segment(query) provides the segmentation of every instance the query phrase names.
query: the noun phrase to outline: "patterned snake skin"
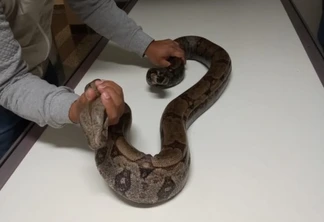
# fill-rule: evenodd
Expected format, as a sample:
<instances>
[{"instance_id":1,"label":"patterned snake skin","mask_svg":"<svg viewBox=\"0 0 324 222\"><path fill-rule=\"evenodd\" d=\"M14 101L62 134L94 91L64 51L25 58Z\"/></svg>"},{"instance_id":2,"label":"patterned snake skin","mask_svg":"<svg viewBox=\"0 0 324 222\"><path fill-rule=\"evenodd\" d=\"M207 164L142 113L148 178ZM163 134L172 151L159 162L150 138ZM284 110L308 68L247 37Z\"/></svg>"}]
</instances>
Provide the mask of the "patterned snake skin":
<instances>
[{"instance_id":1,"label":"patterned snake skin","mask_svg":"<svg viewBox=\"0 0 324 222\"><path fill-rule=\"evenodd\" d=\"M205 65L209 69L199 81L168 104L163 113L160 124L161 142L161 152L155 155L145 154L129 144L126 138L131 125L132 117L130 107L126 104L125 111L118 124L107 127L107 118L105 110L101 102L100 98L91 103L80 115L80 125L87 139L90 148L95 151L95 159L96 165L101 175L108 184L110 188L123 197L132 202L143 204L153 204L165 202L179 193L186 184L190 163L190 154L187 141L187 130L193 122L216 102L226 87L232 70L231 58L223 48L204 38L197 36L183 36L175 40L185 52L186 60L195 60ZM150 86L163 88L172 87L180 83L184 77L184 65L181 59L175 58L170 58L171 64L168 68L151 68L147 73L146 80ZM94 80L84 88L92 87L95 89Z\"/></svg>"}]
</instances>

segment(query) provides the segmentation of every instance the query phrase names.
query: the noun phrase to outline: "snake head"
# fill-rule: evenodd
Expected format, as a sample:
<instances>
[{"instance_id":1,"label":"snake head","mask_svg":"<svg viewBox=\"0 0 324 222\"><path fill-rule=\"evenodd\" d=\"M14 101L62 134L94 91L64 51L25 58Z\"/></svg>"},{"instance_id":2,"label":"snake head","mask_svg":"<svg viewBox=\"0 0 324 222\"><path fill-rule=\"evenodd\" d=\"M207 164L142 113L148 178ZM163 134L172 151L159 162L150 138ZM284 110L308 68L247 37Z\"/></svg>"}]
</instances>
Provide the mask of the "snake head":
<instances>
[{"instance_id":1,"label":"snake head","mask_svg":"<svg viewBox=\"0 0 324 222\"><path fill-rule=\"evenodd\" d=\"M104 105L103 106L100 96L93 101L89 102L83 109L80 114L80 125L87 139L89 147L93 150L97 150L102 147L106 146L106 142L108 137L108 117ZM91 88L97 92L95 93L99 93L95 85L96 79L91 82L87 84L84 90L85 92L89 88Z\"/></svg>"},{"instance_id":2,"label":"snake head","mask_svg":"<svg viewBox=\"0 0 324 222\"><path fill-rule=\"evenodd\" d=\"M160 87L166 87L170 84L170 80L172 75L172 70L168 70L167 68L152 68L148 70L146 79L148 84L151 86Z\"/></svg>"},{"instance_id":3,"label":"snake head","mask_svg":"<svg viewBox=\"0 0 324 222\"><path fill-rule=\"evenodd\" d=\"M167 60L170 62L170 66L161 68L150 68L147 73L146 78L147 83L151 86L152 86L160 88L169 88L174 86L178 84L183 80L184 76L184 65L183 61L179 58L173 57L171 57Z\"/></svg>"}]
</instances>

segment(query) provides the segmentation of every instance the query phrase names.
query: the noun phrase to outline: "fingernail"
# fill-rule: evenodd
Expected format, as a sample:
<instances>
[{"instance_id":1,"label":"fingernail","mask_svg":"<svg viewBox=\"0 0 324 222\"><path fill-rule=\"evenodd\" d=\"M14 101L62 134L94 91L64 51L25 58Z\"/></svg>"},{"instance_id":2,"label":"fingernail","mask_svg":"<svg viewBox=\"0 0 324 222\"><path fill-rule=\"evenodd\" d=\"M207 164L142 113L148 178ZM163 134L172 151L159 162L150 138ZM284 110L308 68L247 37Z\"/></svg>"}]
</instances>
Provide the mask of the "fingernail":
<instances>
[{"instance_id":1,"label":"fingernail","mask_svg":"<svg viewBox=\"0 0 324 222\"><path fill-rule=\"evenodd\" d=\"M110 95L106 92L104 92L103 95L105 99L109 99L110 97Z\"/></svg>"},{"instance_id":2,"label":"fingernail","mask_svg":"<svg viewBox=\"0 0 324 222\"><path fill-rule=\"evenodd\" d=\"M95 84L97 85L102 83L104 81L101 79L97 80L96 80Z\"/></svg>"},{"instance_id":3,"label":"fingernail","mask_svg":"<svg viewBox=\"0 0 324 222\"><path fill-rule=\"evenodd\" d=\"M99 85L98 88L101 89L105 88L107 86L105 85Z\"/></svg>"}]
</instances>

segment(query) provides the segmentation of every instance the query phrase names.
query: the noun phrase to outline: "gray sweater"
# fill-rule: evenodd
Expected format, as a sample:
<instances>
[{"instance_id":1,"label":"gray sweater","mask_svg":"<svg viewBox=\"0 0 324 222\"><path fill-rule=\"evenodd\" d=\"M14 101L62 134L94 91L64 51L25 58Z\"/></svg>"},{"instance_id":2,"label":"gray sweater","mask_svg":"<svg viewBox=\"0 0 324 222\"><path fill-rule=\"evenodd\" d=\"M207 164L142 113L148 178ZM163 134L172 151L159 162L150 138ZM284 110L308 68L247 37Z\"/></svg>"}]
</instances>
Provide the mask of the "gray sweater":
<instances>
[{"instance_id":1,"label":"gray sweater","mask_svg":"<svg viewBox=\"0 0 324 222\"><path fill-rule=\"evenodd\" d=\"M63 86L57 87L49 84L37 76L31 74L28 70L28 66L22 58L22 51L18 42L15 38L5 15L3 7L0 2L0 106L10 110L20 116L36 123L41 126L48 125L55 128L62 127L64 124L71 123L68 117L69 109L71 105L78 97L73 90ZM126 13L118 8L114 1L104 0L68 0L70 6L79 16L82 20L100 34L105 37L115 42L126 50L134 52L141 56L143 55L147 47L153 40L150 36L143 32L141 27L128 17Z\"/></svg>"}]
</instances>

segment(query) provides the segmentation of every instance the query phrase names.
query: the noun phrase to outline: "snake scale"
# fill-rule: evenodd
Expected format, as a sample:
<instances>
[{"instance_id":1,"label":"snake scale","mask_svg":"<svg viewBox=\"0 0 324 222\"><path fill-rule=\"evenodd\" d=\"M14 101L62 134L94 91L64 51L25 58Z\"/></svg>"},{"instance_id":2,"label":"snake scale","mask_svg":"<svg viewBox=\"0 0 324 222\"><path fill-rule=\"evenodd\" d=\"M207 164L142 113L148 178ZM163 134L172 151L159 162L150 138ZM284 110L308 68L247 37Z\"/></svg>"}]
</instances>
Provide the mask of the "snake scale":
<instances>
[{"instance_id":1,"label":"snake scale","mask_svg":"<svg viewBox=\"0 0 324 222\"><path fill-rule=\"evenodd\" d=\"M184 51L186 60L194 60L206 66L208 69L204 76L196 83L169 103L163 112L160 122L161 148L160 152L154 156L141 152L127 141L127 137L132 121L132 114L129 106L125 103L125 110L117 125L107 126L107 115L99 97L98 99L90 103L80 114L80 125L87 139L89 147L95 151L95 161L98 170L111 189L121 196L132 202L143 204L153 204L165 202L175 196L182 190L186 183L191 160L187 139L187 130L194 121L215 103L226 87L232 70L232 65L230 56L223 48L207 39L199 36L188 35L174 39ZM165 88L173 87L181 82L184 78L185 65L181 59L174 57L170 57L171 66L164 68L150 68L147 73L146 78L148 84L154 87ZM93 87L96 91L93 79L85 88Z\"/></svg>"}]
</instances>

